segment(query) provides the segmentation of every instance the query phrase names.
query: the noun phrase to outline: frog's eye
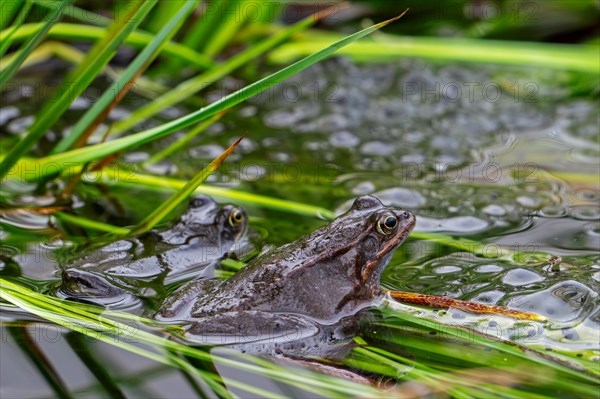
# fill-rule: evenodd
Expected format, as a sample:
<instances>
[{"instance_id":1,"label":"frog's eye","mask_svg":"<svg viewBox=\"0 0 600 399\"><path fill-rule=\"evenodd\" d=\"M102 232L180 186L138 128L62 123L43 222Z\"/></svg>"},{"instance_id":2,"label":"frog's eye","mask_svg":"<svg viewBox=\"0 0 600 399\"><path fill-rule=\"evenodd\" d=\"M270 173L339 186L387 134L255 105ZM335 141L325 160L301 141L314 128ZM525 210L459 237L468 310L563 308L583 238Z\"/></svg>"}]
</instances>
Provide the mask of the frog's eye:
<instances>
[{"instance_id":1,"label":"frog's eye","mask_svg":"<svg viewBox=\"0 0 600 399\"><path fill-rule=\"evenodd\" d=\"M230 214L228 220L229 223L231 227L235 227L242 223L242 222L244 218L243 212L239 209L234 209Z\"/></svg>"},{"instance_id":2,"label":"frog's eye","mask_svg":"<svg viewBox=\"0 0 600 399\"><path fill-rule=\"evenodd\" d=\"M392 233L395 229L398 223L397 219L394 215L388 214L386 215L385 215L381 218L380 219L378 223L378 230L381 234L388 235Z\"/></svg>"}]
</instances>

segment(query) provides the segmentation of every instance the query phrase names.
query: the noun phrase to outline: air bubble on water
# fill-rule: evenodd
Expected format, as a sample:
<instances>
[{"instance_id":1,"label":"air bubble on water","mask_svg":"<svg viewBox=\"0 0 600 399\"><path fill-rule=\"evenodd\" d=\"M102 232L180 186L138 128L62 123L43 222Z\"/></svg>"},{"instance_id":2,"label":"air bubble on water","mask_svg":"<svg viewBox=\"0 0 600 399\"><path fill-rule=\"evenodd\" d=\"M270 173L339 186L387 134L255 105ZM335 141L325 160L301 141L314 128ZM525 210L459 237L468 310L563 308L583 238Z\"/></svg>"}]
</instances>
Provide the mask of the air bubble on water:
<instances>
[{"instance_id":1,"label":"air bubble on water","mask_svg":"<svg viewBox=\"0 0 600 399\"><path fill-rule=\"evenodd\" d=\"M494 204L490 204L483 208L482 211L484 213L491 216L502 216L506 215L506 210L502 206Z\"/></svg>"},{"instance_id":2,"label":"air bubble on water","mask_svg":"<svg viewBox=\"0 0 600 399\"><path fill-rule=\"evenodd\" d=\"M15 106L5 106L7 107L0 108L0 125L5 125L8 121L17 117L21 114L20 113L19 109Z\"/></svg>"},{"instance_id":3,"label":"air bubble on water","mask_svg":"<svg viewBox=\"0 0 600 399\"><path fill-rule=\"evenodd\" d=\"M589 220L591 221L600 220L600 209L596 206L589 206L585 205L587 206L582 206L572 207L570 212L572 216L576 219L583 220Z\"/></svg>"},{"instance_id":4,"label":"air bubble on water","mask_svg":"<svg viewBox=\"0 0 600 399\"><path fill-rule=\"evenodd\" d=\"M4 213L0 211L0 222L16 227L24 229L31 230L47 229L48 227L49 218L48 215L42 215L35 213L31 212L17 213Z\"/></svg>"},{"instance_id":5,"label":"air bubble on water","mask_svg":"<svg viewBox=\"0 0 600 399\"><path fill-rule=\"evenodd\" d=\"M584 230L587 235L594 237L600 237L600 223L589 223L584 226Z\"/></svg>"},{"instance_id":6,"label":"air bubble on water","mask_svg":"<svg viewBox=\"0 0 600 399\"><path fill-rule=\"evenodd\" d=\"M69 109L74 110L85 110L89 108L91 103L92 102L88 99L84 97L80 96L81 97L78 97L70 104Z\"/></svg>"},{"instance_id":7,"label":"air bubble on water","mask_svg":"<svg viewBox=\"0 0 600 399\"><path fill-rule=\"evenodd\" d=\"M299 120L299 115L292 111L286 110L276 110L268 113L264 116L263 120L265 124L269 127L274 128L287 128L296 124Z\"/></svg>"},{"instance_id":8,"label":"air bubble on water","mask_svg":"<svg viewBox=\"0 0 600 399\"><path fill-rule=\"evenodd\" d=\"M549 316L555 321L562 322L572 321L586 317L594 310L594 303L598 296L589 288L583 284L573 280L568 280L556 284L544 290L511 298L507 305L508 307Z\"/></svg>"},{"instance_id":9,"label":"air bubble on water","mask_svg":"<svg viewBox=\"0 0 600 399\"><path fill-rule=\"evenodd\" d=\"M459 216L444 220L443 224L442 229L446 231L468 233L472 233L479 232L484 230L489 226L488 222L473 216Z\"/></svg>"},{"instance_id":10,"label":"air bubble on water","mask_svg":"<svg viewBox=\"0 0 600 399\"><path fill-rule=\"evenodd\" d=\"M476 272L481 273L496 273L501 271L504 270L501 266L494 264L488 264L484 265L481 265L474 269Z\"/></svg>"},{"instance_id":11,"label":"air bubble on water","mask_svg":"<svg viewBox=\"0 0 600 399\"><path fill-rule=\"evenodd\" d=\"M330 136L329 141L333 147L344 148L352 148L359 144L360 140L356 136L351 133L347 131L340 131L334 133Z\"/></svg>"},{"instance_id":12,"label":"air bubble on water","mask_svg":"<svg viewBox=\"0 0 600 399\"><path fill-rule=\"evenodd\" d=\"M35 118L32 114L27 116L21 117L17 119L13 119L7 126L6 129L9 133L16 134L24 133L33 123Z\"/></svg>"},{"instance_id":13,"label":"air bubble on water","mask_svg":"<svg viewBox=\"0 0 600 399\"><path fill-rule=\"evenodd\" d=\"M370 181L359 182L356 186L355 185L352 189L352 193L355 195L363 195L371 193L375 190L375 185Z\"/></svg>"},{"instance_id":14,"label":"air bubble on water","mask_svg":"<svg viewBox=\"0 0 600 399\"><path fill-rule=\"evenodd\" d=\"M58 249L74 245L70 242L63 241L62 239L54 239L54 240L42 242L39 244L41 248L51 250Z\"/></svg>"},{"instance_id":15,"label":"air bubble on water","mask_svg":"<svg viewBox=\"0 0 600 399\"><path fill-rule=\"evenodd\" d=\"M501 299L505 296L505 292L498 290L492 290L490 291L486 291L478 294L474 297L470 299L471 301L491 305L495 305L499 303Z\"/></svg>"},{"instance_id":16,"label":"air bubble on water","mask_svg":"<svg viewBox=\"0 0 600 399\"><path fill-rule=\"evenodd\" d=\"M518 203L523 206L529 208L535 208L539 207L540 203L539 199L526 196L518 196L516 199L517 203Z\"/></svg>"},{"instance_id":17,"label":"air bubble on water","mask_svg":"<svg viewBox=\"0 0 600 399\"><path fill-rule=\"evenodd\" d=\"M359 151L363 154L377 156L386 156L392 154L395 150L394 146L384 142L380 141L370 141L365 143L360 147Z\"/></svg>"},{"instance_id":18,"label":"air bubble on water","mask_svg":"<svg viewBox=\"0 0 600 399\"><path fill-rule=\"evenodd\" d=\"M168 160L163 160L156 163L151 163L142 165L144 169L155 175L159 175L163 176L176 174L179 168L172 162Z\"/></svg>"},{"instance_id":19,"label":"air bubble on water","mask_svg":"<svg viewBox=\"0 0 600 399\"><path fill-rule=\"evenodd\" d=\"M280 145L280 141L276 138L272 137L266 137L261 140L261 143L264 148L267 148L276 147Z\"/></svg>"},{"instance_id":20,"label":"air bubble on water","mask_svg":"<svg viewBox=\"0 0 600 399\"><path fill-rule=\"evenodd\" d=\"M145 161L149 158L149 154L145 152L139 151L135 152L133 152L127 153L124 157L124 161L128 163L140 163Z\"/></svg>"},{"instance_id":21,"label":"air bubble on water","mask_svg":"<svg viewBox=\"0 0 600 399\"><path fill-rule=\"evenodd\" d=\"M513 286L522 286L542 281L545 279L537 273L526 269L518 268L507 272L502 279L503 283Z\"/></svg>"},{"instance_id":22,"label":"air bubble on water","mask_svg":"<svg viewBox=\"0 0 600 399\"><path fill-rule=\"evenodd\" d=\"M189 151L190 156L195 159L213 159L221 155L225 149L221 146L217 144L207 144L191 148Z\"/></svg>"},{"instance_id":23,"label":"air bubble on water","mask_svg":"<svg viewBox=\"0 0 600 399\"><path fill-rule=\"evenodd\" d=\"M122 120L126 119L130 117L131 113L130 111L122 107L116 107L111 110L108 116L111 120L115 121Z\"/></svg>"},{"instance_id":24,"label":"air bubble on water","mask_svg":"<svg viewBox=\"0 0 600 399\"><path fill-rule=\"evenodd\" d=\"M243 118L249 118L257 115L259 109L255 106L247 106L242 108L238 111L238 115Z\"/></svg>"},{"instance_id":25,"label":"air bubble on water","mask_svg":"<svg viewBox=\"0 0 600 399\"><path fill-rule=\"evenodd\" d=\"M281 152L277 151L278 152L270 152L268 153L268 157L273 160L278 161L285 163L292 161L292 157L290 153Z\"/></svg>"},{"instance_id":26,"label":"air bubble on water","mask_svg":"<svg viewBox=\"0 0 600 399\"><path fill-rule=\"evenodd\" d=\"M383 190L374 193L373 195L379 198L386 206L390 205L408 208L415 208L420 207L426 204L426 198L416 190L399 187L395 187Z\"/></svg>"},{"instance_id":27,"label":"air bubble on water","mask_svg":"<svg viewBox=\"0 0 600 399\"><path fill-rule=\"evenodd\" d=\"M173 119L178 118L184 115L184 111L183 110L176 107L169 107L160 111L159 114L162 117L169 119Z\"/></svg>"},{"instance_id":28,"label":"air bubble on water","mask_svg":"<svg viewBox=\"0 0 600 399\"><path fill-rule=\"evenodd\" d=\"M423 132L419 131L410 131L412 132L405 133L402 138L404 142L417 144L422 142L425 138L425 136Z\"/></svg>"},{"instance_id":29,"label":"air bubble on water","mask_svg":"<svg viewBox=\"0 0 600 399\"><path fill-rule=\"evenodd\" d=\"M567 211L565 207L558 205L550 205L552 206L547 206L543 208L540 212L540 216L551 218L562 217L566 215Z\"/></svg>"},{"instance_id":30,"label":"air bubble on water","mask_svg":"<svg viewBox=\"0 0 600 399\"><path fill-rule=\"evenodd\" d=\"M432 148L440 149L445 151L450 150L454 150L459 149L460 145L459 141L452 137L444 136L436 136L431 140L430 144Z\"/></svg>"},{"instance_id":31,"label":"air bubble on water","mask_svg":"<svg viewBox=\"0 0 600 399\"><path fill-rule=\"evenodd\" d=\"M457 272L461 270L461 268L456 266L441 266L434 268L432 271L437 274L446 274L453 273Z\"/></svg>"}]
</instances>

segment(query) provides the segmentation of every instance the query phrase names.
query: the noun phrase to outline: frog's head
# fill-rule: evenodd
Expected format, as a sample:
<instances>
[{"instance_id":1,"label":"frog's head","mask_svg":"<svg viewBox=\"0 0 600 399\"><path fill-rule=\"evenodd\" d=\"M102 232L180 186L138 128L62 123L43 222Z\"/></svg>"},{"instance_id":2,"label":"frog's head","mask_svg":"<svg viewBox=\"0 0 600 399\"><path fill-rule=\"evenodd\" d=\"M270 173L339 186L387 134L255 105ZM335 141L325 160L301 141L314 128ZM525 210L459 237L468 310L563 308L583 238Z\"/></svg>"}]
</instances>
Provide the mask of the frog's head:
<instances>
[{"instance_id":1,"label":"frog's head","mask_svg":"<svg viewBox=\"0 0 600 399\"><path fill-rule=\"evenodd\" d=\"M415 216L411 213L401 209L384 205L378 198L371 196L364 196L356 199L349 211L337 218L331 225L330 232L334 233L336 245L343 252L350 255L356 265L350 265L355 285L364 293L366 289L367 297L379 292L379 282L381 274L388 263L394 250L403 243L414 227L416 222Z\"/></svg>"},{"instance_id":2,"label":"frog's head","mask_svg":"<svg viewBox=\"0 0 600 399\"><path fill-rule=\"evenodd\" d=\"M215 223L219 230L220 239L222 243L234 243L245 234L248 226L248 217L246 212L243 208L232 205L226 205L217 212Z\"/></svg>"},{"instance_id":3,"label":"frog's head","mask_svg":"<svg viewBox=\"0 0 600 399\"><path fill-rule=\"evenodd\" d=\"M372 196L364 196L355 200L350 212L358 217L365 218L365 233L360 240L361 251L364 258L359 281L364 285L378 288L380 275L388 263L394 250L404 242L416 224L416 217L411 213L395 207L384 206L380 200Z\"/></svg>"},{"instance_id":4,"label":"frog's head","mask_svg":"<svg viewBox=\"0 0 600 399\"><path fill-rule=\"evenodd\" d=\"M187 211L182 215L171 229L162 233L163 239L172 244L182 244L191 240L199 241L204 245L216 245L220 247L223 253L227 252L231 246L236 241L245 233L248 223L248 218L245 209L231 205L227 205L220 208L218 204L208 196L201 195L195 197L190 200Z\"/></svg>"}]
</instances>

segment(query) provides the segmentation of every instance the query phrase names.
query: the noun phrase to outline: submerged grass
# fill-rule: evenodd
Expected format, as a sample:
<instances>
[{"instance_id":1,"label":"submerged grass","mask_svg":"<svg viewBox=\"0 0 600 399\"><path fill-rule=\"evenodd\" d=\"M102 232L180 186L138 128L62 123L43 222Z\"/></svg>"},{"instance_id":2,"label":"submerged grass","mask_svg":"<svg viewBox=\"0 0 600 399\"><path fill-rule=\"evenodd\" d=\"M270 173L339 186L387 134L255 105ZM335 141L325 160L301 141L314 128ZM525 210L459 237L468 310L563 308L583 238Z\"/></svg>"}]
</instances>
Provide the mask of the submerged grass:
<instances>
[{"instance_id":1,"label":"submerged grass","mask_svg":"<svg viewBox=\"0 0 600 399\"><path fill-rule=\"evenodd\" d=\"M387 392L398 394L410 392L411 385L403 382L417 382L435 392L448 392L455 395L465 390L475 397L494 391L514 394L518 397L527 397L529 389L538 388L544 390L569 388L572 394L584 396L592 395L599 379L563 366L548 354L535 354L535 350L503 342L459 326L442 324L406 313L388 309L385 320L378 325L390 331L385 339L411 351L429 355L410 358L367 343L363 338L357 337L358 346L346 361L346 365L368 372L382 373L398 380L395 388ZM220 397L231 397L222 383L253 395L275 397L280 395L227 378L226 380L210 371L193 366L186 357L223 365L249 373L268 377L282 384L294 386L310 393L340 398L349 395L364 397L381 396L372 387L304 370L286 369L265 359L230 351L216 353L199 347L192 347L161 337L157 322L125 313L110 311L98 307L65 301L35 292L15 281L0 279L0 297L23 310L68 329L166 365L177 368L200 378ZM460 372L463 368L487 367L499 358L510 359L511 368L493 372L506 374L504 379L496 379L484 373L480 374ZM418 336L434 330L445 337L428 343ZM532 362L547 370L543 374L524 372ZM452 360L460 355L468 344L470 355L460 364ZM166 327L173 334L178 334L177 327ZM375 331L374 339L381 339ZM485 347L494 351L487 354Z\"/></svg>"},{"instance_id":2,"label":"submerged grass","mask_svg":"<svg viewBox=\"0 0 600 399\"><path fill-rule=\"evenodd\" d=\"M43 319L77 332L163 364L182 369L201 378L221 397L231 397L230 393L220 384L221 378L213 373L196 367L183 358L172 355L175 353L211 363L215 362L248 372L267 376L282 383L288 383L302 387L309 392L316 394L320 392L332 397L343 397L354 394L370 398L377 392L370 387L315 373L294 373L272 364L267 365L264 360L232 351L240 360L236 360L182 344L162 337L149 331L156 329L157 322L125 313L108 311L103 308L60 300L56 298L37 293L19 284L0 278L0 298ZM254 395L269 397L276 397L270 392L229 378L226 384ZM175 333L175 328L168 328Z\"/></svg>"},{"instance_id":3,"label":"submerged grass","mask_svg":"<svg viewBox=\"0 0 600 399\"><path fill-rule=\"evenodd\" d=\"M239 32L253 22L230 14L222 25L217 13L200 16L191 27L180 31L179 42L171 40L197 3L191 2L133 2L139 13L126 24L93 14L65 2L39 0L7 3L0 18L0 55L21 42L24 46L1 60L0 84L11 78L22 66L53 54L60 54L78 66L70 76L83 89L102 73L116 75L107 64L118 49L125 45L143 49L132 64L116 76L116 85L124 87L135 79L164 94L113 126L112 134L124 133L141 121L188 98L197 102L193 94L265 54L272 62L285 63L307 56L303 59L189 115L130 136L65 152L117 102L106 92L46 158L26 159L23 155L34 146L78 95L76 90L43 107L29 133L3 160L0 174L11 179L34 180L71 177L82 173L82 164L102 159L195 125L183 139L147 160L147 166L183 148L189 140L234 106L337 51L362 61L384 61L406 56L477 62L508 63L598 73L597 48L583 45L572 46L480 40L390 36L384 33L369 41L357 41L399 17L378 24L349 36L307 30L322 14L314 15L288 27L269 25L268 30L276 34L252 44L219 64L217 60ZM222 376L209 369L196 367L193 360L223 365L255 375L267 376L277 383L313 394L334 397L360 397L415 396L415 390L432 396L448 393L455 397L476 398L497 395L512 397L551 397L558 391L584 397L594 397L598 383L597 364L557 353L547 354L539 347L527 347L480 333L472 328L444 324L390 304L380 325L391 332L383 342L378 334L356 338L357 346L345 365L398 379L396 386L386 392L310 371L283 367L261 358L234 353L224 356L164 338L181 334L179 327L166 327L140 317L53 298L30 289L36 285L23 279L0 278L0 298L26 312L75 332L71 337L96 339L185 373L200 396L235 397L229 387L255 397L282 397L278 393ZM150 229L192 192L211 195L216 199L328 220L335 218L335 213L325 208L227 188L199 185L224 156L188 181L130 171L118 162L97 172L93 180L82 174L83 181L111 186L177 192L134 228L118 227L68 213L58 206L51 213L63 223L120 236L139 234ZM524 263L548 261L548 253L521 253L508 248L490 246L476 241L427 232L414 232L411 239L430 241L482 257L499 258ZM140 75L158 55L164 56L166 65L184 73L183 66L205 72L189 78L171 90ZM87 54L61 43L47 42L40 46L41 38L97 43ZM97 377L114 397L122 396L118 380L100 371ZM39 368L58 396L69 396L50 368ZM49 10L46 22L31 23L28 14L33 5ZM403 356L387 349L391 346L406 347L418 357ZM57 22L61 9L82 23ZM85 363L103 369L91 352L83 354ZM226 266L236 271L245 264L229 259ZM251 2L236 0L225 5L238 8ZM10 232L10 243L19 239L19 232ZM431 333L445 336L444 340L431 340ZM118 174L127 171L128 179ZM164 24L165 15L172 17Z\"/></svg>"}]
</instances>

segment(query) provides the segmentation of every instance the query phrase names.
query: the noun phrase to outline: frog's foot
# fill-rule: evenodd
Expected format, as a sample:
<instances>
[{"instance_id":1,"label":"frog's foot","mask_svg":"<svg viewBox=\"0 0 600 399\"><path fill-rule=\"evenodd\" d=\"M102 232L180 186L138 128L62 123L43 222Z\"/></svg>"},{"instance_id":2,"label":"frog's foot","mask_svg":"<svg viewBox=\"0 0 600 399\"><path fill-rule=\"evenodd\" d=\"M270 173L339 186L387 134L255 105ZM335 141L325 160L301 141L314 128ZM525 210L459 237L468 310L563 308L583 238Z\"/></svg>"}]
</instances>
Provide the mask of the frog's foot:
<instances>
[{"instance_id":1,"label":"frog's foot","mask_svg":"<svg viewBox=\"0 0 600 399\"><path fill-rule=\"evenodd\" d=\"M102 305L112 305L118 303L125 302L129 303L134 296L125 288L134 289L121 281L117 282L102 275L97 273L72 268L62 271L62 283L57 292L57 296L67 299L89 302Z\"/></svg>"},{"instance_id":2,"label":"frog's foot","mask_svg":"<svg viewBox=\"0 0 600 399\"><path fill-rule=\"evenodd\" d=\"M188 319L192 307L194 303L194 298L209 291L213 287L220 282L213 280L201 280L197 279L189 282L178 289L169 296L163 303L160 309L154 317L156 320L163 321L175 321L180 319L184 320Z\"/></svg>"}]
</instances>

